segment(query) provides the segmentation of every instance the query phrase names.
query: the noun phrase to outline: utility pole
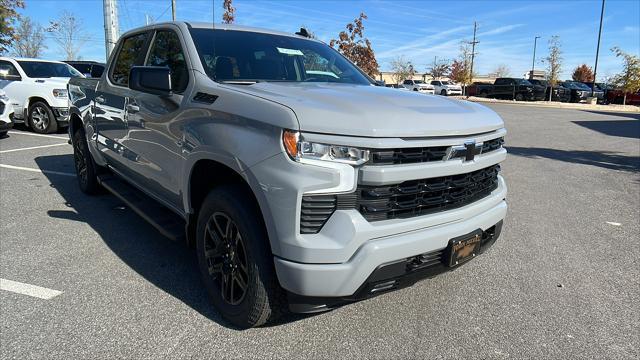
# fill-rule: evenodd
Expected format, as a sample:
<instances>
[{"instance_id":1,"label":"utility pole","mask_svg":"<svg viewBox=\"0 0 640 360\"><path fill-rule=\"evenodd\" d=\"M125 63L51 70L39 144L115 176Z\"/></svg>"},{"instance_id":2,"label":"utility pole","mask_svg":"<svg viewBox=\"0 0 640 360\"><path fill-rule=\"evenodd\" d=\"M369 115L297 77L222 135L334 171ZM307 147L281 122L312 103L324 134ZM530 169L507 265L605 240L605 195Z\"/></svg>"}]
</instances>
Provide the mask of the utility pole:
<instances>
[{"instance_id":1,"label":"utility pole","mask_svg":"<svg viewBox=\"0 0 640 360\"><path fill-rule=\"evenodd\" d=\"M595 63L594 70L594 76L592 86L592 90L591 97L594 97L597 69L598 63L599 51L601 36L603 22L603 18L605 6L605 0L602 0L601 14L600 21L598 39L597 46Z\"/></svg>"},{"instance_id":2,"label":"utility pole","mask_svg":"<svg viewBox=\"0 0 640 360\"><path fill-rule=\"evenodd\" d=\"M172 16L172 21L175 21L176 19L176 0L171 0Z\"/></svg>"},{"instance_id":3,"label":"utility pole","mask_svg":"<svg viewBox=\"0 0 640 360\"><path fill-rule=\"evenodd\" d=\"M539 36L535 36L534 40L533 57L532 64L532 68L530 76L530 79L533 79L535 66L535 59L537 43L537 39L541 37Z\"/></svg>"},{"instance_id":4,"label":"utility pole","mask_svg":"<svg viewBox=\"0 0 640 360\"><path fill-rule=\"evenodd\" d=\"M105 31L105 48L106 54L105 59L108 60L111 53L118 39L119 35L118 13L117 8L117 0L103 0L104 27Z\"/></svg>"},{"instance_id":5,"label":"utility pole","mask_svg":"<svg viewBox=\"0 0 640 360\"><path fill-rule=\"evenodd\" d=\"M471 42L472 48L471 56L470 73L470 81L472 84L473 80L473 71L475 52L475 45L479 43L479 41L476 41L477 24L478 23L474 21L474 28L473 41Z\"/></svg>"}]
</instances>

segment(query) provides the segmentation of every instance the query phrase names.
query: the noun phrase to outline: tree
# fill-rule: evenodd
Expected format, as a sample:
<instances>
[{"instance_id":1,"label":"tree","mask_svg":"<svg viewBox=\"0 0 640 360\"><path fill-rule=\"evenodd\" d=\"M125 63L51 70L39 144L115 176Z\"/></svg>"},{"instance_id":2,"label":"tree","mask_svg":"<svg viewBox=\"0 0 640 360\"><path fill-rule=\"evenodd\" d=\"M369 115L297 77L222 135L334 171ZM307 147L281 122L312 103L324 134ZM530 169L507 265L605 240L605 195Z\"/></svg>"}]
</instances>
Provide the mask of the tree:
<instances>
[{"instance_id":1,"label":"tree","mask_svg":"<svg viewBox=\"0 0 640 360\"><path fill-rule=\"evenodd\" d=\"M392 77L396 83L400 83L407 79L412 78L416 73L414 67L410 61L406 60L403 56L396 57L391 63L392 73L393 71Z\"/></svg>"},{"instance_id":2,"label":"tree","mask_svg":"<svg viewBox=\"0 0 640 360\"><path fill-rule=\"evenodd\" d=\"M511 70L509 66L505 64L500 64L494 69L493 74L494 74L496 78L505 77L510 77L511 75Z\"/></svg>"},{"instance_id":3,"label":"tree","mask_svg":"<svg viewBox=\"0 0 640 360\"><path fill-rule=\"evenodd\" d=\"M440 78L445 76L449 73L450 69L450 65L448 61L444 60L442 60L438 61L435 57L434 60L430 67L427 70L427 74L431 76L434 79L440 79Z\"/></svg>"},{"instance_id":4,"label":"tree","mask_svg":"<svg viewBox=\"0 0 640 360\"><path fill-rule=\"evenodd\" d=\"M41 56L43 50L47 48L43 41L45 41L44 34L44 30L41 25L38 24L31 21L29 17L22 18L19 26L16 31L17 38L12 45L12 49L16 56L22 57L37 58Z\"/></svg>"},{"instance_id":5,"label":"tree","mask_svg":"<svg viewBox=\"0 0 640 360\"><path fill-rule=\"evenodd\" d=\"M378 72L379 66L375 57L374 51L368 38L364 37L363 33L365 28L362 21L368 17L363 11L353 22L346 25L347 31L340 31L338 39L331 39L330 46L335 48L346 57L371 77L375 77Z\"/></svg>"},{"instance_id":6,"label":"tree","mask_svg":"<svg viewBox=\"0 0 640 360\"><path fill-rule=\"evenodd\" d=\"M615 53L617 57L623 57L623 71L614 77L614 84L619 87L624 92L623 105L626 105L626 100L627 94L640 91L640 58L636 55L630 54L623 51L618 47L615 47L610 50Z\"/></svg>"},{"instance_id":7,"label":"tree","mask_svg":"<svg viewBox=\"0 0 640 360\"><path fill-rule=\"evenodd\" d=\"M235 10L236 10L232 5L232 0L224 0L223 5L223 7L225 11L223 15L223 22L227 24L231 24L234 23L235 19Z\"/></svg>"},{"instance_id":8,"label":"tree","mask_svg":"<svg viewBox=\"0 0 640 360\"><path fill-rule=\"evenodd\" d=\"M557 84L560 74L562 66L562 57L561 44L558 36L554 35L549 39L548 44L549 48L549 52L548 56L543 60L547 62L547 79L551 88L549 92L549 101L551 101L551 97L553 92L553 87Z\"/></svg>"},{"instance_id":9,"label":"tree","mask_svg":"<svg viewBox=\"0 0 640 360\"><path fill-rule=\"evenodd\" d=\"M69 11L65 10L60 15L58 19L50 22L50 25L47 31L52 33L55 41L59 46L65 55L65 60L76 60L80 50L85 43L87 39L78 36L84 32L82 20Z\"/></svg>"},{"instance_id":10,"label":"tree","mask_svg":"<svg viewBox=\"0 0 640 360\"><path fill-rule=\"evenodd\" d=\"M14 27L17 20L19 20L20 16L17 12L19 8L23 9L25 5L23 0L0 0L0 54L6 52L15 40L17 40L17 34Z\"/></svg>"},{"instance_id":11,"label":"tree","mask_svg":"<svg viewBox=\"0 0 640 360\"><path fill-rule=\"evenodd\" d=\"M468 79L468 70L464 62L459 59L455 59L452 63L450 67L449 76L454 82L464 84Z\"/></svg>"},{"instance_id":12,"label":"tree","mask_svg":"<svg viewBox=\"0 0 640 360\"><path fill-rule=\"evenodd\" d=\"M594 75L591 67L587 66L586 64L582 64L574 69L572 76L573 81L586 82L593 82L594 80Z\"/></svg>"}]
</instances>

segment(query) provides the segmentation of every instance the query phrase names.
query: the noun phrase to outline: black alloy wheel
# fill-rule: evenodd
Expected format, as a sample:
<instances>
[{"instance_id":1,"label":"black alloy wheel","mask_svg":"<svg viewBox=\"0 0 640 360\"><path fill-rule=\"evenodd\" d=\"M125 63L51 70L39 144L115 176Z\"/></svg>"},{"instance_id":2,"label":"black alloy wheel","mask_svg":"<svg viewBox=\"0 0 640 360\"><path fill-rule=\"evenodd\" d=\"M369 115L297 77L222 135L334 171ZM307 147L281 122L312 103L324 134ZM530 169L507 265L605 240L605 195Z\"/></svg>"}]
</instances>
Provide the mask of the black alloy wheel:
<instances>
[{"instance_id":1,"label":"black alloy wheel","mask_svg":"<svg viewBox=\"0 0 640 360\"><path fill-rule=\"evenodd\" d=\"M247 293L249 278L248 264L244 241L236 223L229 216L222 212L215 212L210 217L205 228L204 241L205 258L207 263L209 274L218 285L222 298L227 304L234 305L240 304L244 299Z\"/></svg>"}]
</instances>

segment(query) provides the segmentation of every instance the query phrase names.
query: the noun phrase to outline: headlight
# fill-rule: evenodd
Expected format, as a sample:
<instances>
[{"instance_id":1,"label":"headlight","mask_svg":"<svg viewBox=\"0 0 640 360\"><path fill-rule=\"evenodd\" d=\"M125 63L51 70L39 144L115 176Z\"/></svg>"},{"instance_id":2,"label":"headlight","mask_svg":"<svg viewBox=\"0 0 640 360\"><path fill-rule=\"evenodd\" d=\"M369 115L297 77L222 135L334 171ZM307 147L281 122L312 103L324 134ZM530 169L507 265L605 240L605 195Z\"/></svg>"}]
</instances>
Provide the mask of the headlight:
<instances>
[{"instance_id":1,"label":"headlight","mask_svg":"<svg viewBox=\"0 0 640 360\"><path fill-rule=\"evenodd\" d=\"M53 89L53 96L57 98L66 98L68 95L67 89Z\"/></svg>"},{"instance_id":2,"label":"headlight","mask_svg":"<svg viewBox=\"0 0 640 360\"><path fill-rule=\"evenodd\" d=\"M287 130L283 130L283 144L286 151L290 158L296 161L300 161L306 159L330 161L355 165L361 165L369 160L369 150L346 146L326 144L305 141L302 135L298 132Z\"/></svg>"}]
</instances>

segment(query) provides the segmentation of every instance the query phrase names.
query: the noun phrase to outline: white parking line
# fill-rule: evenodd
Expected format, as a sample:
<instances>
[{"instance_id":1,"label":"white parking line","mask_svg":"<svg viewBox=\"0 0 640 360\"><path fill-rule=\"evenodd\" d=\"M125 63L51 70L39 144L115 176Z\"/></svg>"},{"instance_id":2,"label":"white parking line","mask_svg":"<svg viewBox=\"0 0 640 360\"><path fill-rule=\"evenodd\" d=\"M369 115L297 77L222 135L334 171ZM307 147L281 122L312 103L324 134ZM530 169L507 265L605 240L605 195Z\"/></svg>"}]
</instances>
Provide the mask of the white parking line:
<instances>
[{"instance_id":1,"label":"white parking line","mask_svg":"<svg viewBox=\"0 0 640 360\"><path fill-rule=\"evenodd\" d=\"M42 173L47 174L53 174L58 175L75 177L76 175L75 173L71 173L63 172L48 170L44 170L32 168L22 167L3 164L0 164L0 168L4 168L16 170L21 170L25 171Z\"/></svg>"},{"instance_id":2,"label":"white parking line","mask_svg":"<svg viewBox=\"0 0 640 360\"><path fill-rule=\"evenodd\" d=\"M58 136L52 135L38 134L26 132L12 131L7 132L10 134L23 135L31 136L42 137L58 139L68 139L68 136Z\"/></svg>"},{"instance_id":3,"label":"white parking line","mask_svg":"<svg viewBox=\"0 0 640 360\"><path fill-rule=\"evenodd\" d=\"M47 300L51 299L63 293L61 291L55 290L33 285L9 280L0 278L0 289L20 294L34 297Z\"/></svg>"},{"instance_id":4,"label":"white parking line","mask_svg":"<svg viewBox=\"0 0 640 360\"><path fill-rule=\"evenodd\" d=\"M4 150L0 151L0 154L5 153L14 152L19 151L36 149L52 147L66 145L68 145L68 143L62 143L58 144L46 145L23 148L13 149L8 150Z\"/></svg>"}]
</instances>

